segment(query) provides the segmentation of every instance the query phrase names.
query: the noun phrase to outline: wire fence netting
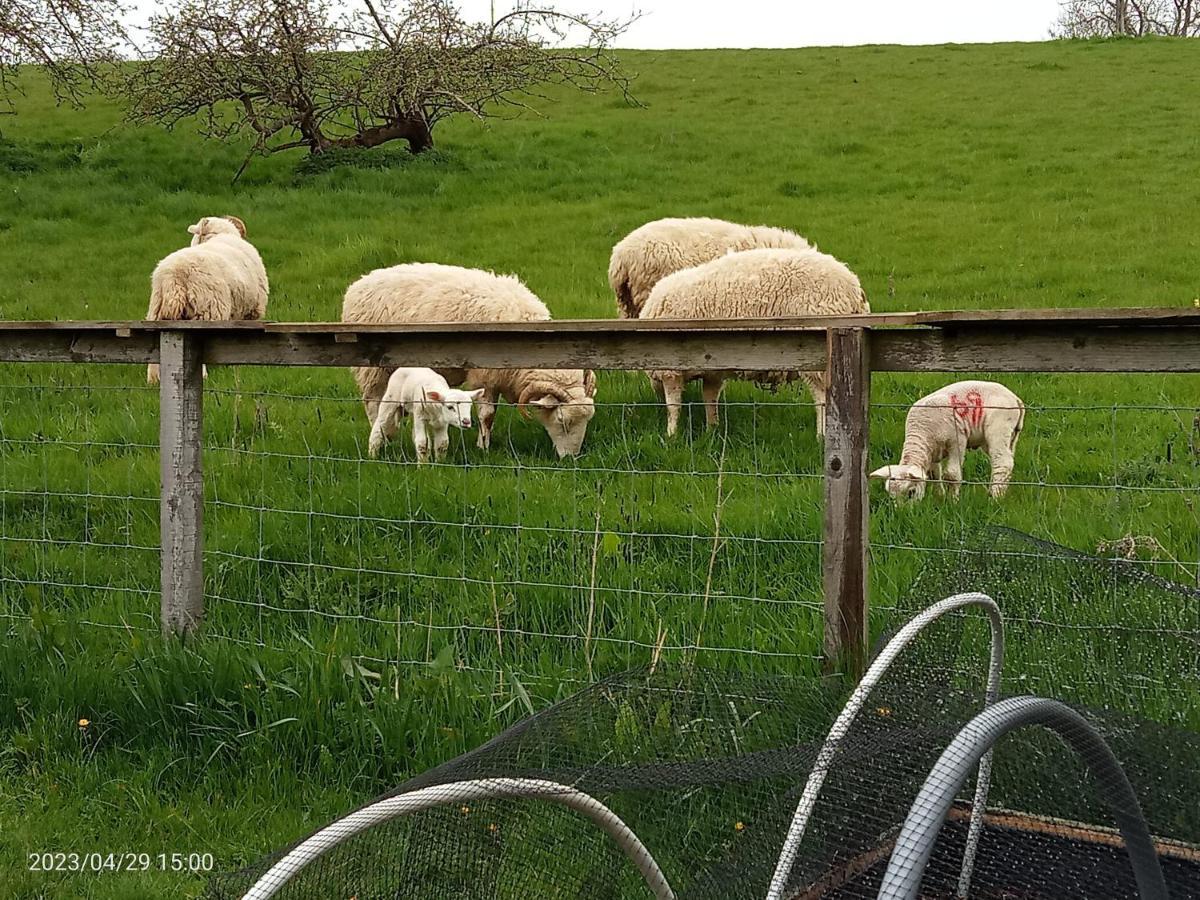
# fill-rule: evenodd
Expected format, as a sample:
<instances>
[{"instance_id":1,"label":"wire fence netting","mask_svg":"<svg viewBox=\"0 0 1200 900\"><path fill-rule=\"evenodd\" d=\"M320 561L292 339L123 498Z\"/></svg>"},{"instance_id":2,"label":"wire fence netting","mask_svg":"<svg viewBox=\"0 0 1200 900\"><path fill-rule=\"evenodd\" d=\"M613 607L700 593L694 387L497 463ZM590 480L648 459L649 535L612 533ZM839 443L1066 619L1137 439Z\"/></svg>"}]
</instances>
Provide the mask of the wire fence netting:
<instances>
[{"instance_id":1,"label":"wire fence netting","mask_svg":"<svg viewBox=\"0 0 1200 900\"><path fill-rule=\"evenodd\" d=\"M471 791L518 781L551 783L599 800L639 837L678 897L765 898L790 820L845 691L838 680L665 666L605 679L513 727L479 749L407 781L363 809L442 787L438 805L368 828L322 855L293 845L311 863L277 886L280 897L650 897L643 874L613 839L584 815L544 799L479 799ZM972 871L970 897L1011 899L1140 897L1133 865L1118 827L1143 817L1171 897L1196 896L1200 889L1200 728L1167 702L1143 706L1136 665L1152 653L1159 637L1122 638L1110 652L1130 654L1128 679L1107 685L1114 703L1101 703L1091 684L1059 685L1033 662L1073 646L1093 646L1092 635L1025 622L1021 612L1033 603L1050 622L1068 606L1111 603L1115 596L1179 618L1173 626L1194 632L1200 604L1196 591L1131 566L1046 545L1014 562L1012 546L1030 547L1027 535L989 531L950 570L928 569L913 597L942 598L965 584L999 593L1002 607L1016 608L1003 684L1006 694L1042 693L1071 700L1111 749L1137 799L1131 807L1092 748L1076 752L1058 734L1034 723L1000 737L995 748L987 810ZM911 809L942 755L982 708L989 632L981 615L960 612L932 625L882 678L837 749L783 893L788 898L876 898ZM939 818L919 879L921 898L956 897L969 827L973 774L953 790L944 822ZM289 854L285 850L212 884L212 898L239 897ZM1194 655L1187 663L1179 652L1175 689L1181 692L1200 688Z\"/></svg>"}]
</instances>

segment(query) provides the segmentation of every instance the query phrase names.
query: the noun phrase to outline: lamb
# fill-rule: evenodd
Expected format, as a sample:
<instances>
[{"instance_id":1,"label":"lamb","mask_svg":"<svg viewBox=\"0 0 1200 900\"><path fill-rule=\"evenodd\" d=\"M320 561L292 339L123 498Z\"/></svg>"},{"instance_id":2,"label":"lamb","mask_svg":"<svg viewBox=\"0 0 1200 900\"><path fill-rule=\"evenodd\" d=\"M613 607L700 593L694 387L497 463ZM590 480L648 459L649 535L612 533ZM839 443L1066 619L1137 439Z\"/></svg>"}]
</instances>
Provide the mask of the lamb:
<instances>
[{"instance_id":1,"label":"lamb","mask_svg":"<svg viewBox=\"0 0 1200 900\"><path fill-rule=\"evenodd\" d=\"M999 383L984 381L963 381L951 384L918 400L909 411L905 425L905 438L899 464L885 466L871 473L870 477L884 479L887 492L895 499L922 499L928 479L939 481L943 492L948 485L952 497L959 497L965 451L979 447L989 454L991 469L990 496L1000 498L1006 491L1013 467L1015 448L1023 425L1025 409L1023 402L1014 392Z\"/></svg>"},{"instance_id":2,"label":"lamb","mask_svg":"<svg viewBox=\"0 0 1200 900\"><path fill-rule=\"evenodd\" d=\"M663 278L679 270L703 264L729 252L760 248L810 249L810 243L792 231L766 226L748 226L711 218L664 218L647 223L634 230L613 247L608 275L621 318L638 318L654 286Z\"/></svg>"},{"instance_id":3,"label":"lamb","mask_svg":"<svg viewBox=\"0 0 1200 900\"><path fill-rule=\"evenodd\" d=\"M376 459L384 441L395 434L398 416L407 414L412 418L414 443L419 463L427 461L430 455L429 438L432 433L434 458L439 461L449 447L448 427L471 428L472 403L483 394L483 390L465 391L450 388L444 378L428 368L397 368L390 377L369 436L369 455Z\"/></svg>"},{"instance_id":4,"label":"lamb","mask_svg":"<svg viewBox=\"0 0 1200 900\"><path fill-rule=\"evenodd\" d=\"M252 320L264 317L268 300L269 286L265 269L256 248L247 241L244 223L234 216L203 217L187 230L193 235L191 245L171 253L160 261L152 274L152 288L147 320ZM159 365L150 363L147 372L147 381L153 385L159 381Z\"/></svg>"},{"instance_id":5,"label":"lamb","mask_svg":"<svg viewBox=\"0 0 1200 900\"><path fill-rule=\"evenodd\" d=\"M412 263L376 270L355 281L345 293L341 321L357 323L522 322L548 321L551 317L548 308L515 276L434 263ZM560 458L578 455L595 408L596 377L590 370L542 369L473 370L453 369L438 371L452 385L470 384L484 390L479 401L479 432L477 444L482 449L489 448L497 401L502 397L518 406L526 417L531 411L546 429ZM369 419L374 422L392 370L388 368L360 367L352 369Z\"/></svg>"},{"instance_id":6,"label":"lamb","mask_svg":"<svg viewBox=\"0 0 1200 900\"><path fill-rule=\"evenodd\" d=\"M655 286L643 309L641 318L725 318L792 317L869 313L869 304L857 277L839 260L813 249L760 249L733 252L704 264L668 275ZM815 400L817 435L824 436L826 377L825 372L789 372L753 373L696 369L687 371L651 371L650 379L661 381L667 409L667 435L676 434L685 381L701 379L708 426L718 423L718 399L725 380L732 377L777 383L801 378L808 384Z\"/></svg>"}]
</instances>

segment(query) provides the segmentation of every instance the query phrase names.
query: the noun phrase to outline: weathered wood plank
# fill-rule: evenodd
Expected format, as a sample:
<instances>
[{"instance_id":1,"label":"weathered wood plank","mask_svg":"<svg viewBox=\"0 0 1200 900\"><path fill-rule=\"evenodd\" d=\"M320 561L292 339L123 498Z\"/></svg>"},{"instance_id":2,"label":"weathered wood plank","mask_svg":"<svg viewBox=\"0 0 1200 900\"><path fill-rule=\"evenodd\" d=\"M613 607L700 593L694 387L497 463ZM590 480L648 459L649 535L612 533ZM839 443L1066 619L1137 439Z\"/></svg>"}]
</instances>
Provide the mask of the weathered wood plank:
<instances>
[{"instance_id":1,"label":"weathered wood plank","mask_svg":"<svg viewBox=\"0 0 1200 900\"><path fill-rule=\"evenodd\" d=\"M209 364L352 366L426 366L436 368L583 368L628 370L698 368L760 371L786 369L823 369L825 364L825 337L823 331L747 333L609 333L550 335L530 330L516 332L446 333L433 337L427 333L359 334L357 341L338 340L333 334L269 333L242 336L226 334L207 340L206 360Z\"/></svg>"},{"instance_id":2,"label":"weathered wood plank","mask_svg":"<svg viewBox=\"0 0 1200 900\"><path fill-rule=\"evenodd\" d=\"M203 545L203 489L202 466L203 390L201 337L167 330L161 334L160 365L160 465L162 482L160 516L161 546L161 626L164 633L186 635L200 626L204 612L202 553Z\"/></svg>"},{"instance_id":3,"label":"weathered wood plank","mask_svg":"<svg viewBox=\"0 0 1200 900\"><path fill-rule=\"evenodd\" d=\"M44 331L34 328L0 330L0 361L9 362L54 363L69 362L144 363L157 361L159 345L158 333L131 330L127 337L118 337L114 329L107 332L88 330L52 330Z\"/></svg>"},{"instance_id":4,"label":"weathered wood plank","mask_svg":"<svg viewBox=\"0 0 1200 900\"><path fill-rule=\"evenodd\" d=\"M1002 325L985 326L949 326L939 329L903 330L884 329L872 332L871 361L873 371L1016 372L1043 372L1050 373L1095 372L1163 373L1200 371L1200 327L1189 326L1138 328L1126 327L1080 326L1067 332L1037 328L1013 328Z\"/></svg>"},{"instance_id":5,"label":"weathered wood plank","mask_svg":"<svg viewBox=\"0 0 1200 900\"><path fill-rule=\"evenodd\" d=\"M866 658L868 634L867 560L868 556L868 496L867 463L870 381L868 332L864 329L830 329L829 334L829 380L826 404L824 488L824 513L822 559L825 615L824 652L827 666L838 666L858 677Z\"/></svg>"},{"instance_id":6,"label":"weathered wood plank","mask_svg":"<svg viewBox=\"0 0 1200 900\"><path fill-rule=\"evenodd\" d=\"M176 333L203 333L207 363L225 364L337 366L406 364L464 368L553 367L609 369L698 368L755 370L824 367L825 330L780 327L777 323L763 331L748 319L730 328L718 323L671 323L643 329L636 323L606 321L603 328L581 328L574 322L501 324L479 327L437 325L408 329L385 326L330 327L250 324L254 327L232 328L204 323L180 323ZM872 368L877 371L1006 372L1200 372L1200 325L1051 325L1025 322L872 329ZM89 327L41 331L34 327L0 329L0 361L134 363L157 362L159 323L125 323L100 329ZM858 319L839 319L839 328Z\"/></svg>"},{"instance_id":7,"label":"weathered wood plank","mask_svg":"<svg viewBox=\"0 0 1200 900\"><path fill-rule=\"evenodd\" d=\"M418 326L376 325L337 322L191 321L0 321L0 332L32 330L45 331L156 332L164 330L216 330L242 332L274 331L295 332L391 332L399 330L439 331L444 330L489 332L497 330L590 331L726 330L749 330L842 327L863 327L1006 323L1015 326L1032 325L1069 327L1080 324L1147 326L1185 324L1200 325L1200 309L1190 305L1169 307L951 310L935 310L877 313L867 315L761 319L663 320L584 319L531 323L501 323L474 325L459 323L431 323Z\"/></svg>"}]
</instances>

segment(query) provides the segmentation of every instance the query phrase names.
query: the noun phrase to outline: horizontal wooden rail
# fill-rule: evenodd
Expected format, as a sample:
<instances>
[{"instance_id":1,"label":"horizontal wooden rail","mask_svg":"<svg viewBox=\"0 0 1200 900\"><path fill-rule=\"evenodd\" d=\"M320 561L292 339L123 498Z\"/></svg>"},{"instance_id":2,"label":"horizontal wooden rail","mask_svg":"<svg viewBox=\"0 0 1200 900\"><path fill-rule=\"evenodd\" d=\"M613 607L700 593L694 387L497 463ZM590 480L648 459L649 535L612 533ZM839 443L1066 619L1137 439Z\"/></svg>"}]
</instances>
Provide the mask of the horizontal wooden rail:
<instances>
[{"instance_id":1,"label":"horizontal wooden rail","mask_svg":"<svg viewBox=\"0 0 1200 900\"><path fill-rule=\"evenodd\" d=\"M520 367L617 369L696 368L759 371L778 369L822 369L826 366L827 328L861 328L871 332L870 367L873 371L1006 372L1200 372L1200 311L1171 309L1128 311L1085 310L891 314L800 319L669 321L616 320L402 326L331 323L89 322L0 322L0 361L47 362L144 363L157 361L160 331L185 331L202 341L202 357L209 364L310 366L423 365L440 368L497 368Z\"/></svg>"}]
</instances>

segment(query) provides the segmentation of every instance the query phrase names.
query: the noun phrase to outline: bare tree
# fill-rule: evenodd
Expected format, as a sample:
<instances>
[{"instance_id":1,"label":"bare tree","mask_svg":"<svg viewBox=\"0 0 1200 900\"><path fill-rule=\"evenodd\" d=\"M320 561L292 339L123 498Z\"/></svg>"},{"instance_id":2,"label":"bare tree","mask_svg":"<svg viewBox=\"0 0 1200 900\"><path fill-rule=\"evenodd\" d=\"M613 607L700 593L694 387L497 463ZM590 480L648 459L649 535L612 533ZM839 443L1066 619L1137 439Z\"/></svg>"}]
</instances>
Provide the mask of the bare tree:
<instances>
[{"instance_id":1,"label":"bare tree","mask_svg":"<svg viewBox=\"0 0 1200 900\"><path fill-rule=\"evenodd\" d=\"M1162 35L1185 37L1200 37L1200 0L1067 0L1061 4L1059 17L1052 30L1053 36L1065 38Z\"/></svg>"},{"instance_id":2,"label":"bare tree","mask_svg":"<svg viewBox=\"0 0 1200 900\"><path fill-rule=\"evenodd\" d=\"M78 103L85 86L94 82L101 64L114 60L123 35L120 22L123 10L118 0L0 0L0 105L9 108L19 66L27 64L40 65L48 76L58 99Z\"/></svg>"},{"instance_id":3,"label":"bare tree","mask_svg":"<svg viewBox=\"0 0 1200 900\"><path fill-rule=\"evenodd\" d=\"M151 30L158 56L137 68L129 82L134 117L171 126L185 118L199 115L204 135L225 140L249 133L254 140L250 156L303 147L316 154L337 147L370 147L402 139L415 154L431 147L436 123L461 112L483 119L526 106L546 84L565 83L590 92L612 85L627 92L628 80L609 51L612 40L628 25L522 5L488 23L468 23L451 0L352 0L349 11L335 14L326 0L184 0L175 11L152 19Z\"/></svg>"}]
</instances>

